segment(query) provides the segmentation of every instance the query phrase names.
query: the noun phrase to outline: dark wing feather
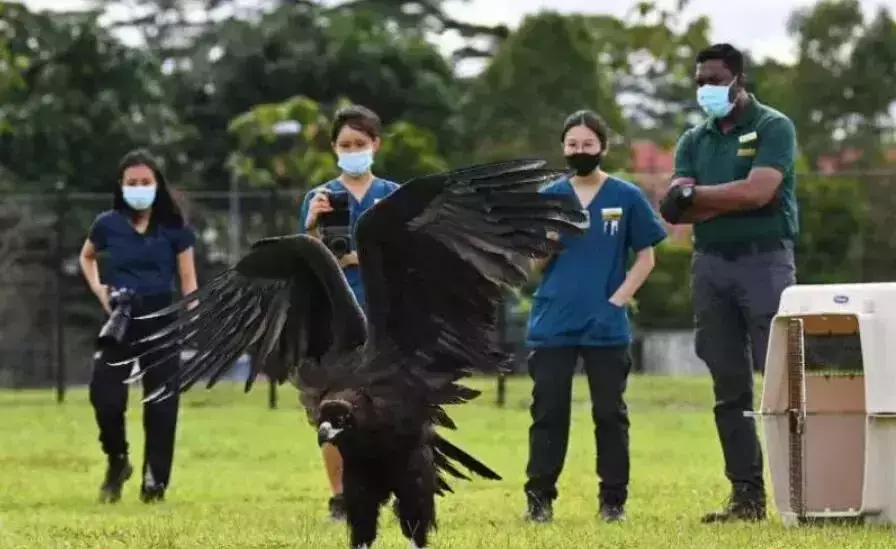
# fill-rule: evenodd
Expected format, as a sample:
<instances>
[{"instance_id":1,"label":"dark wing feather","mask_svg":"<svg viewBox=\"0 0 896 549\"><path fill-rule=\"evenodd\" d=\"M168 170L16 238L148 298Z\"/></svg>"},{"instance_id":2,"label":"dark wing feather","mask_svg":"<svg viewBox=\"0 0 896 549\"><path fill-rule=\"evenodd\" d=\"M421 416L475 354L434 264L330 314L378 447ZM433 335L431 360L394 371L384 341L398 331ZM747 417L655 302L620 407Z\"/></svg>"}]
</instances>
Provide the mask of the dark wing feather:
<instances>
[{"instance_id":1,"label":"dark wing feather","mask_svg":"<svg viewBox=\"0 0 896 549\"><path fill-rule=\"evenodd\" d=\"M170 306L135 320L154 318L171 315L175 318L169 325L134 343L137 357L156 359L141 365L140 372L130 380L137 380L185 345L198 348L197 353L183 364L178 376L169 380L146 400L167 398L174 391L185 391L201 379L208 379L207 387L213 386L241 354L248 352L251 358L251 368L244 387L247 392L260 372L282 384L301 365L308 363L315 365L327 354L334 351L343 352L363 346L366 341L366 320L334 256L320 241L304 234L263 239L255 243L248 254L233 267L220 274L203 287ZM198 305L189 307L196 300Z\"/></svg>"},{"instance_id":2,"label":"dark wing feather","mask_svg":"<svg viewBox=\"0 0 896 549\"><path fill-rule=\"evenodd\" d=\"M365 372L368 385L389 384L402 387L406 396L392 403L402 414L419 415L433 426L456 428L442 406L470 401L480 393L456 382L475 371L499 371L507 358L498 346L497 309L505 286L518 287L528 279L530 259L546 257L560 246L546 236L548 231L581 233L588 220L576 197L537 193L537 186L565 173L544 168L544 161L524 160L475 166L410 181L362 215L356 229L356 240L366 296L370 335L367 351L371 360ZM438 473L437 490L439 494L452 491L444 475L468 479L458 468L458 464L489 480L501 478L492 470L434 432L429 444Z\"/></svg>"},{"instance_id":3,"label":"dark wing feather","mask_svg":"<svg viewBox=\"0 0 896 549\"><path fill-rule=\"evenodd\" d=\"M497 347L496 319L497 308L504 286L518 287L528 278L529 259L546 257L560 245L547 237L547 231L581 233L588 220L575 196L540 194L536 187L566 173L544 168L545 162L538 160L517 160L470 167L411 180L359 217L355 235L365 290L373 360L369 375L403 375L413 377L420 390L426 392L434 423L444 425L446 417L438 411L439 405L467 401L479 393L453 383L475 370L492 372L500 368L504 356ZM415 359L395 361L395 353ZM395 364L405 365L405 372L395 373Z\"/></svg>"},{"instance_id":4,"label":"dark wing feather","mask_svg":"<svg viewBox=\"0 0 896 549\"><path fill-rule=\"evenodd\" d=\"M446 492L454 492L443 473L446 473L452 477L464 480L472 479L457 467L461 466L477 476L492 480L503 480L500 475L478 460L437 433L433 432L430 446L432 450L433 462L437 470L437 486L436 493L443 496Z\"/></svg>"}]
</instances>

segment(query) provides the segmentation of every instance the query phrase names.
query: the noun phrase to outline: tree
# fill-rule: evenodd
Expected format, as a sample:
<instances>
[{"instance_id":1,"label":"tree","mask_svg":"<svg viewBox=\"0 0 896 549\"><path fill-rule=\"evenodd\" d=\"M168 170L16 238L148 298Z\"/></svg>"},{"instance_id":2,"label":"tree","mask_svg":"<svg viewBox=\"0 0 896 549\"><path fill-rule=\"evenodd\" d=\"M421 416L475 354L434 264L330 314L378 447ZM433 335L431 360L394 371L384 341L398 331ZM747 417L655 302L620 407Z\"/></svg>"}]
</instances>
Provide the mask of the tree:
<instances>
[{"instance_id":1,"label":"tree","mask_svg":"<svg viewBox=\"0 0 896 549\"><path fill-rule=\"evenodd\" d=\"M276 185L287 188L306 189L310 186L331 178L337 171L330 149L328 117L319 104L305 96L298 96L279 103L261 104L234 118L229 125L228 131L236 138L237 146L228 159L228 167L252 187L270 187ZM287 144L274 148L278 139L276 129L277 125L284 122L298 122L298 134L290 138Z\"/></svg>"},{"instance_id":2,"label":"tree","mask_svg":"<svg viewBox=\"0 0 896 549\"><path fill-rule=\"evenodd\" d=\"M449 165L438 150L437 141L434 134L428 130L402 120L398 120L389 125L385 131L383 143L378 154L378 172L400 183L416 177L449 169Z\"/></svg>"},{"instance_id":3,"label":"tree","mask_svg":"<svg viewBox=\"0 0 896 549\"><path fill-rule=\"evenodd\" d=\"M860 256L869 235L868 203L865 187L862 182L847 176L807 175L800 177L797 192L800 208L800 232L796 253L798 279L800 283L846 283L863 279L863 266Z\"/></svg>"},{"instance_id":4,"label":"tree","mask_svg":"<svg viewBox=\"0 0 896 549\"><path fill-rule=\"evenodd\" d=\"M892 134L893 121L888 108L896 98L896 26L887 8L881 8L869 23L864 21L860 3L856 0L833 1L823 0L811 7L794 12L788 26L799 47L799 57L789 84L792 91L792 113L799 132L802 147L813 167L821 157L851 149L862 151L852 163L853 167L869 167L881 162L882 139Z\"/></svg>"},{"instance_id":5,"label":"tree","mask_svg":"<svg viewBox=\"0 0 896 549\"><path fill-rule=\"evenodd\" d=\"M584 16L546 11L524 18L518 30L499 46L490 64L471 84L464 105L465 133L472 138L468 149L478 161L518 155L533 155L547 159L556 164L562 162L560 132L565 117L576 110L586 108L597 110L611 127L615 140L625 133L626 125L612 90L609 71L605 70L594 53L600 49L599 35ZM609 164L625 162L626 151L616 152L611 148Z\"/></svg>"},{"instance_id":6,"label":"tree","mask_svg":"<svg viewBox=\"0 0 896 549\"><path fill-rule=\"evenodd\" d=\"M331 120L336 110L353 102L346 98L338 99L329 109L304 96L297 96L280 103L259 105L231 121L229 130L236 138L238 145L227 164L244 180L255 187L269 187L275 185L305 191L334 177L338 172L330 140ZM401 182L414 177L447 169L447 164L438 154L433 134L404 120L397 120L384 127L381 147L376 158L376 172L382 176ZM285 122L298 122L298 134L283 145L277 146L277 125Z\"/></svg>"},{"instance_id":7,"label":"tree","mask_svg":"<svg viewBox=\"0 0 896 549\"><path fill-rule=\"evenodd\" d=\"M766 59L761 62L753 62L748 53L746 74L748 91L754 93L759 100L778 110L793 117L797 111L799 98L793 91L793 81L795 77L795 68L791 66L772 59Z\"/></svg>"},{"instance_id":8,"label":"tree","mask_svg":"<svg viewBox=\"0 0 896 549\"><path fill-rule=\"evenodd\" d=\"M625 98L624 113L629 122L629 137L650 139L661 144L672 145L686 127L702 118L702 114L695 103L694 77L697 52L709 45L709 20L705 16L689 21L684 20L681 13L688 4L687 0L678 1L674 10L661 8L654 2L639 2L626 20L621 20L608 16L593 16L588 19L598 36L595 53L604 67L611 72L611 80L616 97Z\"/></svg>"},{"instance_id":9,"label":"tree","mask_svg":"<svg viewBox=\"0 0 896 549\"><path fill-rule=\"evenodd\" d=\"M6 129L0 137L0 164L28 183L30 191L53 189L58 181L64 181L74 189L84 191L107 190L119 156L134 146L148 146L163 154L174 151L186 132L167 99L159 65L143 52L125 47L100 27L94 13L61 15L33 14L21 6L6 5L3 21L13 29L13 37L8 43L11 55L28 63L20 85L7 92L0 107L0 126Z\"/></svg>"},{"instance_id":10,"label":"tree","mask_svg":"<svg viewBox=\"0 0 896 549\"><path fill-rule=\"evenodd\" d=\"M352 11L356 12L362 10L374 12L384 21L384 27L397 27L404 33L412 33L420 39L426 39L428 35L440 35L450 32L455 32L463 38L463 45L449 54L453 63L475 58L484 59L490 58L500 43L510 35L509 29L504 25L490 26L460 21L447 15L444 8L445 0L348 0L336 4L332 10Z\"/></svg>"},{"instance_id":11,"label":"tree","mask_svg":"<svg viewBox=\"0 0 896 549\"><path fill-rule=\"evenodd\" d=\"M4 25L0 27L0 100L5 100L10 93L21 88L24 83L22 76L23 71L27 69L28 59L21 55L14 55L10 48L10 43L14 38L14 28L10 25ZM0 17L6 17L5 12L9 11L9 7L5 3L0 3ZM0 127L0 133L4 128Z\"/></svg>"},{"instance_id":12,"label":"tree","mask_svg":"<svg viewBox=\"0 0 896 549\"><path fill-rule=\"evenodd\" d=\"M55 272L47 263L52 249L54 213L41 199L5 196L0 203L0 360L4 368L0 368L0 385L20 386L49 381L53 363L42 353L52 348L54 333L50 328L53 315L52 300L41 298L54 295L56 287Z\"/></svg>"},{"instance_id":13,"label":"tree","mask_svg":"<svg viewBox=\"0 0 896 549\"><path fill-rule=\"evenodd\" d=\"M18 91L24 86L23 71L27 69L29 60L25 56L13 54L8 44L13 38L13 26L4 24L0 29L0 104L5 104L11 101L11 94ZM16 182L16 176L0 163L0 191L10 191ZM0 118L0 135L10 132L12 128L8 122ZM0 18L8 8L5 4L0 3Z\"/></svg>"},{"instance_id":14,"label":"tree","mask_svg":"<svg viewBox=\"0 0 896 549\"><path fill-rule=\"evenodd\" d=\"M203 139L197 139L187 148L190 155L203 159L206 184L214 188L223 188L229 178L224 164L232 144L226 127L231 119L259 104L278 103L300 94L330 109L338 97L347 97L376 111L386 124L400 120L433 130L440 147L451 148L458 135L455 122L458 100L454 78L449 64L432 45L414 33L405 33L385 25L380 15L370 10L326 10L308 2L295 5L282 6L254 21L231 20L221 23L203 37L202 51L216 52L212 62L187 63L175 73L181 83L177 100L187 122L200 129Z\"/></svg>"}]
</instances>

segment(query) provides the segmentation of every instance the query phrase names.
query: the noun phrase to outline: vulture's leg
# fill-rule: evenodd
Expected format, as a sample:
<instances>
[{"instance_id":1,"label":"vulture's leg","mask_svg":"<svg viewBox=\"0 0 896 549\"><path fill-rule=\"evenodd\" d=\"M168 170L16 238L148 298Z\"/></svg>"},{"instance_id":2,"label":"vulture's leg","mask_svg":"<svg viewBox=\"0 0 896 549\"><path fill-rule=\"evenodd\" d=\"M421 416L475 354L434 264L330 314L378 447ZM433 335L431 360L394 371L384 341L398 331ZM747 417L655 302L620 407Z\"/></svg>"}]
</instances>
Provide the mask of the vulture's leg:
<instances>
[{"instance_id":1,"label":"vulture's leg","mask_svg":"<svg viewBox=\"0 0 896 549\"><path fill-rule=\"evenodd\" d=\"M431 453L426 450L421 450L411 461L406 474L401 476L395 490L395 495L397 499L397 512L402 533L411 543L410 548L415 549L424 549L427 545L429 532L436 526L435 498L436 472L431 457Z\"/></svg>"},{"instance_id":2,"label":"vulture's leg","mask_svg":"<svg viewBox=\"0 0 896 549\"><path fill-rule=\"evenodd\" d=\"M349 470L344 470L343 477L343 494L350 537L350 549L370 549L377 536L377 525L379 509L388 496L388 492L366 479L361 475L354 474Z\"/></svg>"},{"instance_id":3,"label":"vulture's leg","mask_svg":"<svg viewBox=\"0 0 896 549\"><path fill-rule=\"evenodd\" d=\"M403 491L398 502L399 521L403 535L411 542L411 549L424 549L427 545L429 533L435 525L435 507L434 494L423 494L419 487L412 490Z\"/></svg>"}]
</instances>

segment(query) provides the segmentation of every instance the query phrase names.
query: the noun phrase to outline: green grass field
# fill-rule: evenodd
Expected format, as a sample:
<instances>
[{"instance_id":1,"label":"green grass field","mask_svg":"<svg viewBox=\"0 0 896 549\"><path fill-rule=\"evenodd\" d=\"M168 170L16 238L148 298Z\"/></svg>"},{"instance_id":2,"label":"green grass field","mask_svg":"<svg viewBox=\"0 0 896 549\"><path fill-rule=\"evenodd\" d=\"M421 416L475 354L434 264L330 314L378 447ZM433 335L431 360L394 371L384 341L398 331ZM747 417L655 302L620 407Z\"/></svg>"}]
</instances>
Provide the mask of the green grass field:
<instances>
[{"instance_id":1,"label":"green grass field","mask_svg":"<svg viewBox=\"0 0 896 549\"><path fill-rule=\"evenodd\" d=\"M291 387L281 387L279 410L267 410L263 384L245 396L234 386L195 390L184 396L173 481L166 503L146 507L137 500L138 474L129 481L121 504L104 507L94 501L104 465L85 391L72 391L63 405L57 407L50 392L0 392L0 549L119 549L323 549L348 547L344 527L324 520L327 489L312 429L306 424ZM571 446L556 506L556 522L547 526L527 525L521 520L524 502L521 491L527 448L529 384L525 379L509 383L507 408L495 408L493 381L477 381L486 390L477 402L452 409L460 429L447 435L500 472L505 481L454 482L456 494L438 500L442 528L433 536L433 547L449 549L632 548L658 549L889 548L896 546L892 530L878 527L832 526L785 529L776 518L763 525L700 525L699 515L720 503L727 493L710 409L712 400L708 380L636 377L627 393L632 415L632 483L627 524L601 525L595 518L596 485L589 408L583 380L577 380ZM133 460L138 468L143 453L138 392L133 391L129 423ZM379 548L406 548L389 509L382 513Z\"/></svg>"}]
</instances>

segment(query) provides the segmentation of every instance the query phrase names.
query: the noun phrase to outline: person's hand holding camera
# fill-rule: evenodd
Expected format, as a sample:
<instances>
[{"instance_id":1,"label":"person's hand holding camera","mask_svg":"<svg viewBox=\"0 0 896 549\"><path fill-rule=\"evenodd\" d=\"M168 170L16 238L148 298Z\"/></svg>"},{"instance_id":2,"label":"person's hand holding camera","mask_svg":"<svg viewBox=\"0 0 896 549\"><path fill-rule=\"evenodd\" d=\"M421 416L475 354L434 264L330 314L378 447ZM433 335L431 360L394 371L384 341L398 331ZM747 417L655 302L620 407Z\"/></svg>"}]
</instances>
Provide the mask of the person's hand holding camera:
<instances>
[{"instance_id":1,"label":"person's hand holding camera","mask_svg":"<svg viewBox=\"0 0 896 549\"><path fill-rule=\"evenodd\" d=\"M348 266L358 265L359 263L357 252L353 251L344 255L339 259L340 267L344 268Z\"/></svg>"},{"instance_id":2,"label":"person's hand holding camera","mask_svg":"<svg viewBox=\"0 0 896 549\"><path fill-rule=\"evenodd\" d=\"M306 230L311 230L316 228L321 214L332 212L333 210L326 192L317 192L312 198L309 206L309 210L305 222Z\"/></svg>"}]
</instances>

